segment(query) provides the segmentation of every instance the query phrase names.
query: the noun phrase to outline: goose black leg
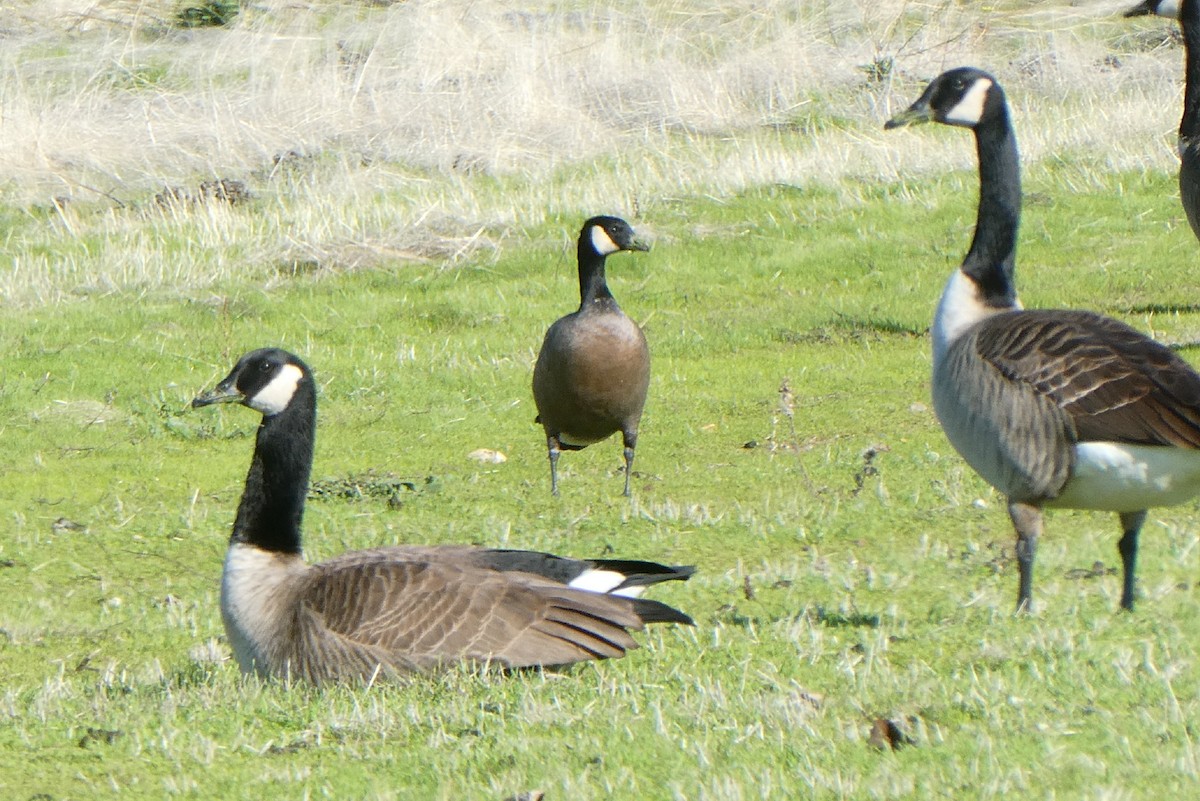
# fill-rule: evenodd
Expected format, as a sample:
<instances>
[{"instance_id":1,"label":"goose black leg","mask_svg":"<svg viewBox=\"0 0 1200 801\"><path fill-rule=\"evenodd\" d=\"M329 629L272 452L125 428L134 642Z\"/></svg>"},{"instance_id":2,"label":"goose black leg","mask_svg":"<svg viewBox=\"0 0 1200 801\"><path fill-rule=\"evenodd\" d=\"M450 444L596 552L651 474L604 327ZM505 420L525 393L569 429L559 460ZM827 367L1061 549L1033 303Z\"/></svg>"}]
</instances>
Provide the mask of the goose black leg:
<instances>
[{"instance_id":1,"label":"goose black leg","mask_svg":"<svg viewBox=\"0 0 1200 801\"><path fill-rule=\"evenodd\" d=\"M1031 589L1032 583L1032 572L1038 539L1041 533L1043 517L1040 507L1026 503L1009 501L1008 511L1017 535L1016 552L1019 571L1019 585L1017 613L1028 613L1032 611Z\"/></svg>"},{"instance_id":2,"label":"goose black leg","mask_svg":"<svg viewBox=\"0 0 1200 801\"><path fill-rule=\"evenodd\" d=\"M1118 544L1118 548L1123 562L1123 586L1121 602L1121 608L1131 612L1134 608L1134 584L1138 539L1139 534L1147 514L1146 509L1137 512L1120 514L1120 519L1124 534Z\"/></svg>"},{"instance_id":3,"label":"goose black leg","mask_svg":"<svg viewBox=\"0 0 1200 801\"><path fill-rule=\"evenodd\" d=\"M551 472L551 485L552 495L555 496L559 495L557 483L557 464L560 454L560 444L557 436L552 435L548 437L548 454Z\"/></svg>"},{"instance_id":4,"label":"goose black leg","mask_svg":"<svg viewBox=\"0 0 1200 801\"><path fill-rule=\"evenodd\" d=\"M637 436L636 431L632 432L624 431L623 436L625 471L624 497L631 497L631 486L632 466L634 459L636 442Z\"/></svg>"}]
</instances>

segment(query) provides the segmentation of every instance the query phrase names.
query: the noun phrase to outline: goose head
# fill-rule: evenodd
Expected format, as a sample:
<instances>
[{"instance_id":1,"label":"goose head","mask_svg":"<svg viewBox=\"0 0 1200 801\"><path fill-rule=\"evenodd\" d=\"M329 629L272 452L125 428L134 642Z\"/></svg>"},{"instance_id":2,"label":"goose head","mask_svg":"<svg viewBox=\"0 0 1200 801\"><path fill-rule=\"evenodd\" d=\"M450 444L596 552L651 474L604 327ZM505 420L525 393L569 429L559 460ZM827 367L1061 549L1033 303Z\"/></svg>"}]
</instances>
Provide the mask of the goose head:
<instances>
[{"instance_id":1,"label":"goose head","mask_svg":"<svg viewBox=\"0 0 1200 801\"><path fill-rule=\"evenodd\" d=\"M580 239L581 250L586 247L598 256L604 257L620 251L650 251L649 245L637 237L633 228L625 220L612 216L596 216L589 219L584 223Z\"/></svg>"},{"instance_id":2,"label":"goose head","mask_svg":"<svg viewBox=\"0 0 1200 801\"><path fill-rule=\"evenodd\" d=\"M239 403L260 412L264 417L272 417L286 410L302 387L311 388L313 380L307 366L295 355L278 348L266 348L249 352L240 359L226 378L213 389L195 398L192 402L193 409L218 403Z\"/></svg>"},{"instance_id":3,"label":"goose head","mask_svg":"<svg viewBox=\"0 0 1200 801\"><path fill-rule=\"evenodd\" d=\"M885 129L892 129L927 122L936 122L948 125L974 129L983 123L1005 114L1006 102L1003 91L991 75L976 68L964 67L945 72L930 82L920 97L907 109L885 123Z\"/></svg>"}]
</instances>

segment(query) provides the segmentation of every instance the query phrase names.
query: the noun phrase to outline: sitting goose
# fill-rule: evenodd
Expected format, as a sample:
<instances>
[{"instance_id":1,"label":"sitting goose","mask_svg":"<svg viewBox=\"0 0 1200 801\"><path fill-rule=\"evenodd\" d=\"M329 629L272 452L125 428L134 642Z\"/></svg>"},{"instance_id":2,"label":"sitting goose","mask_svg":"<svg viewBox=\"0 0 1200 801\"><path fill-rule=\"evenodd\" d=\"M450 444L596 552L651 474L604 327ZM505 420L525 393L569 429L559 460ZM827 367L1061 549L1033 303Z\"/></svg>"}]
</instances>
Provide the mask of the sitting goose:
<instances>
[{"instance_id":1,"label":"sitting goose","mask_svg":"<svg viewBox=\"0 0 1200 801\"><path fill-rule=\"evenodd\" d=\"M1137 6L1124 13L1126 17L1155 15L1178 19L1181 25L1185 46L1185 86L1183 110L1179 126L1177 147L1180 158L1179 182L1181 202L1194 235L1200 240L1200 0L1145 0Z\"/></svg>"},{"instance_id":2,"label":"sitting goose","mask_svg":"<svg viewBox=\"0 0 1200 801\"><path fill-rule=\"evenodd\" d=\"M933 400L937 416L952 445L985 480L1007 496L1009 515L1016 531L1019 572L1018 610L1030 609L1032 567L1045 506L1118 512L1124 534L1118 544L1125 572L1120 606L1132 611L1138 536L1148 508L1185 502L1200 490L1200 376L1174 352L1115 319L1084 311L1022 310L1014 285L1015 250L1021 200L1018 152L1004 93L992 75L962 67L936 77L911 107L887 123L887 129L930 120L974 130L979 163L980 194L974 238L967 256L945 286L933 324Z\"/></svg>"},{"instance_id":3,"label":"sitting goose","mask_svg":"<svg viewBox=\"0 0 1200 801\"><path fill-rule=\"evenodd\" d=\"M606 257L619 251L648 251L648 246L636 239L633 229L622 218L598 216L585 221L577 243L578 270L581 299L580 309L557 320L548 329L536 362L533 377L533 394L547 442L551 473L551 494L558 495L557 466L560 450L577 450L601 441L619 431L623 437L625 468L624 496L631 496L630 484L639 424L648 391L650 362L647 340L639 327L623 313L607 287L605 272Z\"/></svg>"},{"instance_id":4,"label":"sitting goose","mask_svg":"<svg viewBox=\"0 0 1200 801\"><path fill-rule=\"evenodd\" d=\"M579 561L539 553L454 546L388 547L351 552L313 566L302 559L300 529L313 454L316 417L316 389L310 370L298 357L277 348L248 352L217 387L193 400L193 407L236 401L264 415L226 556L221 588L221 611L227 635L242 672L319 682L346 680L371 681L460 662L490 663L507 668L563 665L579 661L621 656L638 645L627 631L651 622L692 623L685 614L658 602L631 597L650 583L686 579L694 569L633 561L607 560Z\"/></svg>"}]
</instances>

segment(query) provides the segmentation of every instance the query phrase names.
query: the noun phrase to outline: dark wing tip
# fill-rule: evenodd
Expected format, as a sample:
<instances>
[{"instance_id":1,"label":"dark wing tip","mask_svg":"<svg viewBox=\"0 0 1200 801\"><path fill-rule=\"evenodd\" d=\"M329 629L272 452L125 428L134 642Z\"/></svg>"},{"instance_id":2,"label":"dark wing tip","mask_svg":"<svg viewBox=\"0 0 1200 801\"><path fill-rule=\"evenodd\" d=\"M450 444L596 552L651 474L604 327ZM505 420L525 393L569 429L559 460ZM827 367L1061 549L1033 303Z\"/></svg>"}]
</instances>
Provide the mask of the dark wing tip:
<instances>
[{"instance_id":1,"label":"dark wing tip","mask_svg":"<svg viewBox=\"0 0 1200 801\"><path fill-rule=\"evenodd\" d=\"M691 626L695 625L693 619L688 615L664 603L650 599L635 598L631 600L635 612L643 623L673 623Z\"/></svg>"},{"instance_id":2,"label":"dark wing tip","mask_svg":"<svg viewBox=\"0 0 1200 801\"><path fill-rule=\"evenodd\" d=\"M626 578L609 592L617 592L632 587L646 586L667 581L687 581L696 571L696 567L691 565L671 566L651 562L631 560L592 560L597 568L616 571Z\"/></svg>"}]
</instances>

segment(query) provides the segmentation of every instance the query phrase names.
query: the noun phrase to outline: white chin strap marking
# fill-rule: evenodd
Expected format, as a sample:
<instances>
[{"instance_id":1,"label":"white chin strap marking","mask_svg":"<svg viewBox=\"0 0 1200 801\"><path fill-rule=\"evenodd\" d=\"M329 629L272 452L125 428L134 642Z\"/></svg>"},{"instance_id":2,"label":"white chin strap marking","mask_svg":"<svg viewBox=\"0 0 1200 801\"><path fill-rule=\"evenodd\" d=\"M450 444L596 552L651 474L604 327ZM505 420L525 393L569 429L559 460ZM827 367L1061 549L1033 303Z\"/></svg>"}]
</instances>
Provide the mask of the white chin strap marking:
<instances>
[{"instance_id":1,"label":"white chin strap marking","mask_svg":"<svg viewBox=\"0 0 1200 801\"><path fill-rule=\"evenodd\" d=\"M973 126L979 122L982 117L988 92L994 83L990 80L985 78L977 78L960 101L951 109L947 112L944 119L946 123Z\"/></svg>"},{"instance_id":2,"label":"white chin strap marking","mask_svg":"<svg viewBox=\"0 0 1200 801\"><path fill-rule=\"evenodd\" d=\"M247 405L266 416L280 413L286 409L293 397L303 374L300 368L291 364L286 364L272 380L262 389L247 400Z\"/></svg>"},{"instance_id":3,"label":"white chin strap marking","mask_svg":"<svg viewBox=\"0 0 1200 801\"><path fill-rule=\"evenodd\" d=\"M606 256L616 252L621 249L611 238L602 226L598 225L594 225L591 229L591 239L592 245L596 252L602 256Z\"/></svg>"}]
</instances>

